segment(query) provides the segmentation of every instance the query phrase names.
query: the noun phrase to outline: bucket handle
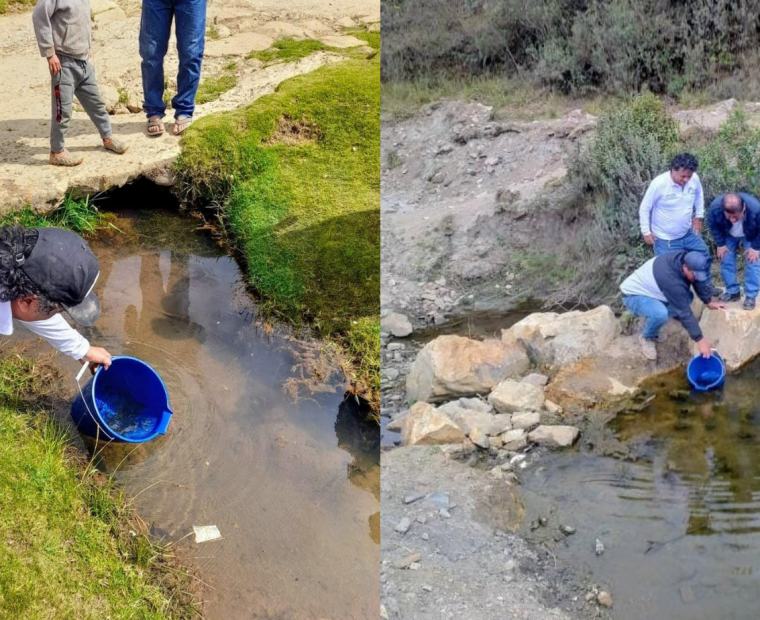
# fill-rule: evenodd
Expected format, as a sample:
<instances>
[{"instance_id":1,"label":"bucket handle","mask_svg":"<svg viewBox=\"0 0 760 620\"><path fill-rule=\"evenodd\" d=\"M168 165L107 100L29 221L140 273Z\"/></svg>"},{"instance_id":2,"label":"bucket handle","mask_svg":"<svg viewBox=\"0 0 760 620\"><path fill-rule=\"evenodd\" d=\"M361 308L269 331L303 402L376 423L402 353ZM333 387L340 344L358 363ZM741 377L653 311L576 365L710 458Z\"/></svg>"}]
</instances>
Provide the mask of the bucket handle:
<instances>
[{"instance_id":1,"label":"bucket handle","mask_svg":"<svg viewBox=\"0 0 760 620\"><path fill-rule=\"evenodd\" d=\"M78 384L79 384L85 372L89 367L90 362L85 362L82 366L81 370L79 372L76 376L76 380Z\"/></svg>"}]
</instances>

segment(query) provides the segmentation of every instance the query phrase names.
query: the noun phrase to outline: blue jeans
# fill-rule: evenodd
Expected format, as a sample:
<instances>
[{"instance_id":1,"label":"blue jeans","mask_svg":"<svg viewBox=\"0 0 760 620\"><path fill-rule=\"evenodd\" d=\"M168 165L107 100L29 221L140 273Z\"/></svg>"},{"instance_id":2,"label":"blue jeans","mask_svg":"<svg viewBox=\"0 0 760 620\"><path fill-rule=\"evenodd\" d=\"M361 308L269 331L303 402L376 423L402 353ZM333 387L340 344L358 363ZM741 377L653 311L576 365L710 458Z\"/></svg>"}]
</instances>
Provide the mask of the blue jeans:
<instances>
[{"instance_id":1,"label":"blue jeans","mask_svg":"<svg viewBox=\"0 0 760 620\"><path fill-rule=\"evenodd\" d=\"M645 317L646 320L642 335L645 339L655 340L658 338L659 330L668 320L673 315L671 309L667 303L654 298L642 295L623 296L623 301L627 309L634 315Z\"/></svg>"},{"instance_id":2,"label":"blue jeans","mask_svg":"<svg viewBox=\"0 0 760 620\"><path fill-rule=\"evenodd\" d=\"M736 266L738 250L740 243L746 251L748 245L744 237L738 238L730 236L726 236L726 244L728 251L720 264L721 275L726 286L726 292L733 295L740 292L740 285L737 278L737 271ZM749 298L756 298L760 289L760 259L752 263L745 261L745 295Z\"/></svg>"},{"instance_id":3,"label":"blue jeans","mask_svg":"<svg viewBox=\"0 0 760 620\"><path fill-rule=\"evenodd\" d=\"M678 250L697 251L703 253L708 259L710 265L712 261L709 250L702 236L694 233L693 229L690 229L688 233L682 238L669 241L661 239L655 239L654 248L655 256L669 251ZM708 279L706 283L710 291L712 287L712 275L708 266Z\"/></svg>"},{"instance_id":4,"label":"blue jeans","mask_svg":"<svg viewBox=\"0 0 760 620\"><path fill-rule=\"evenodd\" d=\"M175 112L175 118L179 116L192 117L195 106L195 98L199 83L205 40L206 0L143 0L139 40L144 98L144 109L148 117L155 116L164 117L166 106L163 100L165 86L163 64L169 41L172 19L176 20L177 47L179 59L179 69L177 81L177 94L172 100L172 107Z\"/></svg>"}]
</instances>

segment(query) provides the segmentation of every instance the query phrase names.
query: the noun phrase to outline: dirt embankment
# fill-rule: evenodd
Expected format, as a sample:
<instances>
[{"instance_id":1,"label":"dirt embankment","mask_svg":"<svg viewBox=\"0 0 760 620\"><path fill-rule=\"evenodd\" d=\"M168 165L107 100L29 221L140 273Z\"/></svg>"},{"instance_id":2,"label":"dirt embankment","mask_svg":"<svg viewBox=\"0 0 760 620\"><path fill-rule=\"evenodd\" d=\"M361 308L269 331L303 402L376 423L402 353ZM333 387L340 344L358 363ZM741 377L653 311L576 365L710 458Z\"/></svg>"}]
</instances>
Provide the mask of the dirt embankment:
<instances>
[{"instance_id":1,"label":"dirt embankment","mask_svg":"<svg viewBox=\"0 0 760 620\"><path fill-rule=\"evenodd\" d=\"M0 16L0 158L0 214L28 205L46 211L59 203L69 189L90 193L121 185L142 175L165 185L172 182L169 166L179 153L179 140L170 135L150 139L145 133L138 40L141 3L137 0L92 0L93 38L92 57L102 95L112 115L113 131L127 141L131 150L121 157L105 151L93 124L76 104L66 147L85 156L84 164L72 170L48 166L50 109L49 78L45 61L39 56L29 12ZM276 40L285 37L316 39L333 48L363 46L365 42L344 33L344 27L377 27L381 8L376 0L338 0L327 5L311 0L301 0L287 5L269 0L252 4L239 0L212 0L208 3L206 47L201 82L209 78L234 75L237 84L213 101L197 106L195 117L236 108L274 90L280 82L342 58L338 53L318 52L295 62L264 65L259 60L246 58L250 52L269 48ZM176 93L177 53L173 35L165 63L168 96ZM167 120L171 121L172 112L167 110Z\"/></svg>"},{"instance_id":2,"label":"dirt embankment","mask_svg":"<svg viewBox=\"0 0 760 620\"><path fill-rule=\"evenodd\" d=\"M542 300L544 294L563 280L561 257L564 243L582 231L590 216L584 204L577 204L580 194L566 182L568 157L593 135L597 118L578 109L558 119L511 123L503 114L478 103L448 101L429 106L422 114L398 122L384 121L382 135L382 307L407 314L416 327L426 323L442 324L453 316L478 311L503 311L513 309L524 299ZM706 109L672 111L684 135L696 131L713 134L738 102L729 99ZM751 122L757 122L758 104L744 103ZM565 297L572 301L572 291L566 291Z\"/></svg>"}]
</instances>

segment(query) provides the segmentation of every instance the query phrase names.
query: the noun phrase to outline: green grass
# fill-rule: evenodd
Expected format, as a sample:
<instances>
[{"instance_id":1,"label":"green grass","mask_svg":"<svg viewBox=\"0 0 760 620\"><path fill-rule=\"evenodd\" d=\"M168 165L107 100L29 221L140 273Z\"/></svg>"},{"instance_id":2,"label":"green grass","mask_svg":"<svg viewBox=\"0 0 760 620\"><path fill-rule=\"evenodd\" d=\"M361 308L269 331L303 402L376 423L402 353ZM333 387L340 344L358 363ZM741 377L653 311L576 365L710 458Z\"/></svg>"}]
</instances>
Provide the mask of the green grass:
<instances>
[{"instance_id":1,"label":"green grass","mask_svg":"<svg viewBox=\"0 0 760 620\"><path fill-rule=\"evenodd\" d=\"M379 321L380 71L379 56L369 60L348 60L284 82L275 94L263 97L243 110L203 118L186 134L178 167L181 189L192 202L220 204L223 227L246 261L249 284L262 296L264 308L296 322L307 319L320 333L346 339L348 350L358 352L370 347L372 324ZM359 363L364 386L373 392L375 362Z\"/></svg>"},{"instance_id":2,"label":"green grass","mask_svg":"<svg viewBox=\"0 0 760 620\"><path fill-rule=\"evenodd\" d=\"M0 219L0 226L12 224L19 224L27 228L52 227L66 228L84 236L95 234L99 231L112 226L111 221L114 217L100 212L91 198L77 199L67 196L58 208L48 214L38 214L29 207L9 214Z\"/></svg>"},{"instance_id":3,"label":"green grass","mask_svg":"<svg viewBox=\"0 0 760 620\"><path fill-rule=\"evenodd\" d=\"M16 5L16 8L32 8L36 2L33 0L0 0L0 14L6 13L10 5Z\"/></svg>"},{"instance_id":4,"label":"green grass","mask_svg":"<svg viewBox=\"0 0 760 620\"><path fill-rule=\"evenodd\" d=\"M17 355L0 358L0 515L0 618L34 620L54 618L58 620L157 620L198 617L178 587L177 569L158 568L161 553L136 526L131 529L129 502L75 456L67 433L38 407L44 391L55 392L60 378L51 377L55 367L44 368Z\"/></svg>"},{"instance_id":5,"label":"green grass","mask_svg":"<svg viewBox=\"0 0 760 620\"><path fill-rule=\"evenodd\" d=\"M208 103L217 99L224 93L235 87L237 83L237 76L230 73L225 73L219 76L206 78L200 85L197 92L196 99L196 104L203 104Z\"/></svg>"},{"instance_id":6,"label":"green grass","mask_svg":"<svg viewBox=\"0 0 760 620\"><path fill-rule=\"evenodd\" d=\"M574 109L579 108L597 115L601 110L614 107L619 99L609 96L599 96L580 99L569 97L535 85L525 80L506 78L502 76L477 76L469 78L420 79L413 81L384 83L382 89L382 111L385 117L392 119L404 119L415 115L426 105L447 99L479 102L493 107L499 116L521 120L555 119ZM377 33L364 33L369 36Z\"/></svg>"},{"instance_id":7,"label":"green grass","mask_svg":"<svg viewBox=\"0 0 760 620\"><path fill-rule=\"evenodd\" d=\"M220 38L220 34L216 26L212 26L207 29L206 35L208 39L213 40L217 40Z\"/></svg>"},{"instance_id":8,"label":"green grass","mask_svg":"<svg viewBox=\"0 0 760 620\"><path fill-rule=\"evenodd\" d=\"M293 62L309 55L314 52L328 49L325 45L314 39L297 40L288 37L276 41L270 49L251 52L246 58L255 58L265 62L281 61L282 62Z\"/></svg>"}]
</instances>

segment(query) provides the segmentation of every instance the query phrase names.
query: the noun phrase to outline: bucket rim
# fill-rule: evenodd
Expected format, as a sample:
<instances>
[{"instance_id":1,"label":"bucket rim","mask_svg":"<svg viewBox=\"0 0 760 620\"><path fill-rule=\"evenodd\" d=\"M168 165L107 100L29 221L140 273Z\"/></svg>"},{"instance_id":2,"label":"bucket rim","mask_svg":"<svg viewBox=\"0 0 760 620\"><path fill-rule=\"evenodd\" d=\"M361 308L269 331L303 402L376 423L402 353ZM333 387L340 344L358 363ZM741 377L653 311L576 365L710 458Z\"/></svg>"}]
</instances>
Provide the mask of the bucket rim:
<instances>
[{"instance_id":1,"label":"bucket rim","mask_svg":"<svg viewBox=\"0 0 760 620\"><path fill-rule=\"evenodd\" d=\"M719 377L711 383L707 384L700 384L692 375L692 366L694 362L700 359L703 359L700 353L697 354L692 357L687 366L687 377L693 388L699 391L708 391L719 386L725 381L726 371L726 367L725 362L718 352L713 350L709 359L715 358L719 363L721 372Z\"/></svg>"},{"instance_id":2,"label":"bucket rim","mask_svg":"<svg viewBox=\"0 0 760 620\"><path fill-rule=\"evenodd\" d=\"M106 423L96 403L95 392L97 385L97 380L104 368L101 366L97 369L92 381L91 389L92 393L92 404L98 419L98 424L107 435L126 443L143 443L151 440L161 433L155 432L148 436L137 441L120 434ZM130 356L113 356L111 359L113 363L119 360L129 360L137 362L145 366L152 371L160 383L164 393L166 401L166 409L170 415L174 415L169 404L169 396L164 382L156 370L148 363L138 358Z\"/></svg>"}]
</instances>

